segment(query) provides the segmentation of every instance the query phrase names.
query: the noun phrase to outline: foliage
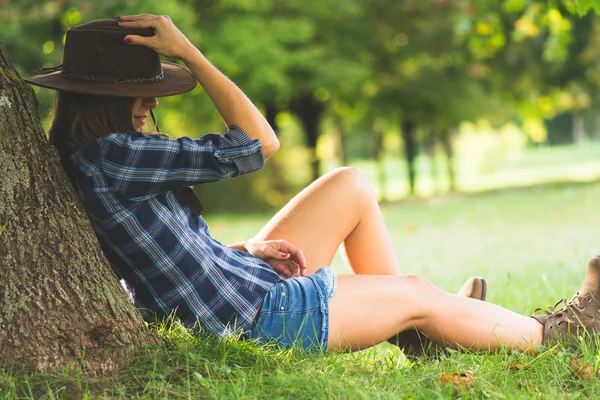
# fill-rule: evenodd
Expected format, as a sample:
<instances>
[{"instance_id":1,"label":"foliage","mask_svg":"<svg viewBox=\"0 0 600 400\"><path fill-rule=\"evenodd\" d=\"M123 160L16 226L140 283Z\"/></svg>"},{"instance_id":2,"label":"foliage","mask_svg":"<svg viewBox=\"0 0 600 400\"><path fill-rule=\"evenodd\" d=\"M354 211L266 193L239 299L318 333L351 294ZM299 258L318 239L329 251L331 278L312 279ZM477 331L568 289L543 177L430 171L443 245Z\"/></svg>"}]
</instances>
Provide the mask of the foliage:
<instances>
[{"instance_id":1,"label":"foliage","mask_svg":"<svg viewBox=\"0 0 600 400\"><path fill-rule=\"evenodd\" d=\"M600 1L596 0L576 0L577 8L578 13L582 16L586 14L590 10L600 11Z\"/></svg>"},{"instance_id":2,"label":"foliage","mask_svg":"<svg viewBox=\"0 0 600 400\"><path fill-rule=\"evenodd\" d=\"M337 164L322 154L332 154L342 160L370 157L381 158L397 155L414 140L414 152L433 151L444 139L450 152L453 139L446 137L464 122L489 121L496 129L511 121L529 134L530 143L549 143L545 122L563 114L585 115L598 101L596 94L600 83L600 26L596 14L586 12L598 6L596 1L554 0L509 0L497 3L484 0L373 1L347 0L289 0L157 0L101 1L81 0L5 1L0 6L0 32L19 71L28 76L34 68L59 65L66 28L95 18L144 12L170 15L195 44L260 106L283 137L290 137L290 130L304 129L304 137L282 145L309 148L299 152L303 165L290 161L289 154L274 157L273 176L305 176L303 181L279 179L268 186L243 179L236 190L249 194L256 205L278 205L310 180L309 163L323 159L329 166ZM158 113L162 128L174 136L199 136L207 131L222 131L222 121L200 87L190 94L164 99ZM37 89L42 115L47 115L53 100L52 91ZM335 153L317 152L315 147L326 141L338 143ZM570 129L551 136L557 142L572 142ZM411 138L399 135L407 121L416 126ZM209 198L217 198L220 192L207 189ZM383 137L397 136L396 140L381 142ZM322 133L338 139L318 139ZM280 126L280 121L293 121Z\"/></svg>"}]
</instances>

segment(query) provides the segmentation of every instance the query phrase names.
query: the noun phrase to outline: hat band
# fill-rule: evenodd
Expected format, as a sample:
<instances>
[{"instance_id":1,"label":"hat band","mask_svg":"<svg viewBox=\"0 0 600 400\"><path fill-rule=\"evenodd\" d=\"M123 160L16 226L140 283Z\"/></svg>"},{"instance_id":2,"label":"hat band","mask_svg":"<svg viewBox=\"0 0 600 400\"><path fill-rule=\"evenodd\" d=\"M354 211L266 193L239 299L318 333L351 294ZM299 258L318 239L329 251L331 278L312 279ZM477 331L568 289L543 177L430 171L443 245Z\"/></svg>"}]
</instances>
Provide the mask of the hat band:
<instances>
[{"instance_id":1,"label":"hat band","mask_svg":"<svg viewBox=\"0 0 600 400\"><path fill-rule=\"evenodd\" d=\"M94 76L82 75L75 73L69 73L61 69L60 74L64 78L76 80L90 81L104 83L122 83L126 84L133 83L133 84L140 83L151 83L160 81L164 78L164 74L162 68L160 73L153 77L120 78L110 77Z\"/></svg>"}]
</instances>

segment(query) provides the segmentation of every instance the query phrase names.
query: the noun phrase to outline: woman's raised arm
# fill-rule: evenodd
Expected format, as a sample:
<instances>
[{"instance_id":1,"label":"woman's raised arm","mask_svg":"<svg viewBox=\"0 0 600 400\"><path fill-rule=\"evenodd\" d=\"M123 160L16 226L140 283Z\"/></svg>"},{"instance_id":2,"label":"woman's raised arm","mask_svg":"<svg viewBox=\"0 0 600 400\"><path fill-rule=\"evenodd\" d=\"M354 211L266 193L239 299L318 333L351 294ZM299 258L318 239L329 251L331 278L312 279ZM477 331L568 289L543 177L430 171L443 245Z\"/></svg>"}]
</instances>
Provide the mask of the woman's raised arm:
<instances>
[{"instance_id":1,"label":"woman's raised arm","mask_svg":"<svg viewBox=\"0 0 600 400\"><path fill-rule=\"evenodd\" d=\"M273 130L259 111L243 92L230 80L208 61L200 51L181 33L168 16L157 16L146 14L121 17L120 25L124 27L147 28L154 28L156 32L155 36L148 37L133 35L125 36L125 42L134 45L144 45L167 57L176 57L185 63L208 94L228 127L235 125L240 127L253 139L257 139L261 142L265 159L273 155L279 148L279 142Z\"/></svg>"}]
</instances>

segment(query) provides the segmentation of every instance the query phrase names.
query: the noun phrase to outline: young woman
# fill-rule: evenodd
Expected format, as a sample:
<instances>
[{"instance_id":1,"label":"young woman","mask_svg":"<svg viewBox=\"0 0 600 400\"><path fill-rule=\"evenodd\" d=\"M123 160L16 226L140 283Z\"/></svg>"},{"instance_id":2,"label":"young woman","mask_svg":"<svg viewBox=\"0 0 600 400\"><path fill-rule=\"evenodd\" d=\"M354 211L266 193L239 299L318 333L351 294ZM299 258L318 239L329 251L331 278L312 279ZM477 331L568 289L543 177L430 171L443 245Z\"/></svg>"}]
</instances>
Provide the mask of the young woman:
<instances>
[{"instance_id":1,"label":"young woman","mask_svg":"<svg viewBox=\"0 0 600 400\"><path fill-rule=\"evenodd\" d=\"M250 100L194 47L168 17L145 14L90 22L67 31L63 66L27 79L30 83L59 90L54 119L49 135L52 143L59 149L66 169L89 216L107 257L134 290L137 303L164 316L173 312L189 327L196 323L221 336L240 330L244 337L330 350L360 350L394 337L397 344L411 347L422 338L447 346L492 350L501 346L524 351L535 350L539 345L570 339L584 332L599 331L600 259L591 260L582 288L577 295L558 312L548 311L544 317L526 317L480 300L485 296L484 280L471 278L457 296L438 289L422 277L402 274L374 194L363 176L353 168L338 169L323 176L297 195L251 240L226 246L213 239L188 186L219 180L255 171L280 148L276 135ZM228 131L223 135L209 134L197 139L182 138L174 141L159 135L141 133L149 115L158 105L156 97L178 94L191 90L199 81L223 118ZM328 268L340 244L346 261L355 274L336 277ZM176 64L160 62L158 54L182 60L190 70Z\"/></svg>"}]
</instances>

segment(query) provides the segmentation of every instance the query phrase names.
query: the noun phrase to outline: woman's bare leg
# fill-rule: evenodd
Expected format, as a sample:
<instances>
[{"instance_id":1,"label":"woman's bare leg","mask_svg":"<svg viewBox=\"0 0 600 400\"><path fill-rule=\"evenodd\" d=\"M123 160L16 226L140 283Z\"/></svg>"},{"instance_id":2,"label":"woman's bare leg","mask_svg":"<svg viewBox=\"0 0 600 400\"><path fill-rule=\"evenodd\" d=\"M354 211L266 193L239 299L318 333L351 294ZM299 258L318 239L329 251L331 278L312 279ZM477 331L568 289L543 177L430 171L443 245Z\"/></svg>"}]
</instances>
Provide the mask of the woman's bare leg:
<instances>
[{"instance_id":1,"label":"woman's bare leg","mask_svg":"<svg viewBox=\"0 0 600 400\"><path fill-rule=\"evenodd\" d=\"M284 239L303 250L307 260L308 274L312 274L320 267L330 265L338 248L342 245L342 252L350 268L357 274L367 274L401 276L401 271L392 244L374 193L365 177L354 168L339 168L321 177L302 191L274 216L270 222L259 232L256 238L262 240Z\"/></svg>"},{"instance_id":2,"label":"woman's bare leg","mask_svg":"<svg viewBox=\"0 0 600 400\"><path fill-rule=\"evenodd\" d=\"M492 304L447 293L437 288L424 278L412 275L396 277L357 275L343 275L338 277L338 289L330 303L329 316L330 325L329 336L329 349L363 349L384 341L399 332L409 329L416 328L436 342L456 347L460 346L471 349L492 350L502 345L524 351L534 350L542 341L542 325L532 318L526 317Z\"/></svg>"}]
</instances>

